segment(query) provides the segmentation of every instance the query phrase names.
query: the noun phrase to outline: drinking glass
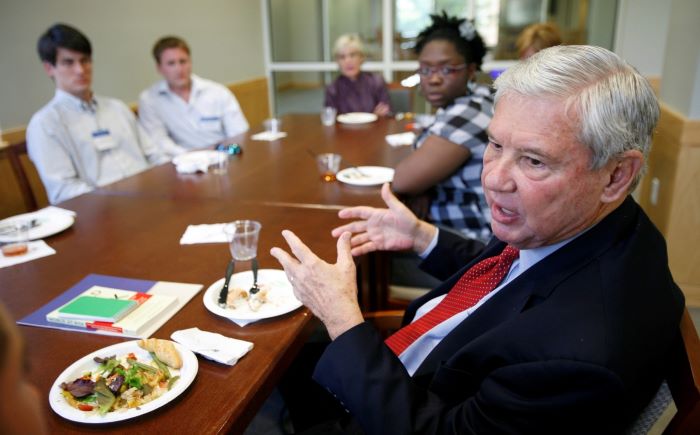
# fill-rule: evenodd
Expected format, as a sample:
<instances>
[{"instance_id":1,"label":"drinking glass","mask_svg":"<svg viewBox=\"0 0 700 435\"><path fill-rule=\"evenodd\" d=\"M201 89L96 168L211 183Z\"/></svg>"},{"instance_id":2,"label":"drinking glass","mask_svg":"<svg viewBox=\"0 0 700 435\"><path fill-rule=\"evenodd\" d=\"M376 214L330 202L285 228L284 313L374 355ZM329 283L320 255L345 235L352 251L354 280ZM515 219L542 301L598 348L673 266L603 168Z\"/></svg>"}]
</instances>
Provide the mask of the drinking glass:
<instances>
[{"instance_id":1,"label":"drinking glass","mask_svg":"<svg viewBox=\"0 0 700 435\"><path fill-rule=\"evenodd\" d=\"M211 167L213 173L218 174L226 174L228 170L229 158L229 154L224 151L216 151L214 161Z\"/></svg>"},{"instance_id":2,"label":"drinking glass","mask_svg":"<svg viewBox=\"0 0 700 435\"><path fill-rule=\"evenodd\" d=\"M324 126L333 126L336 120L337 110L333 107L327 107L323 108L321 112L321 121Z\"/></svg>"},{"instance_id":3,"label":"drinking glass","mask_svg":"<svg viewBox=\"0 0 700 435\"><path fill-rule=\"evenodd\" d=\"M324 153L316 155L316 160L319 171L321 175L321 179L326 182L331 182L336 180L336 175L339 169L342 158L339 154L329 153Z\"/></svg>"},{"instance_id":4,"label":"drinking glass","mask_svg":"<svg viewBox=\"0 0 700 435\"><path fill-rule=\"evenodd\" d=\"M0 249L3 255L7 257L12 256L17 256L26 254L28 252L29 244L29 231L32 225L30 220L22 220L12 223L13 228L7 235L12 236L11 241L3 245Z\"/></svg>"},{"instance_id":5,"label":"drinking glass","mask_svg":"<svg viewBox=\"0 0 700 435\"><path fill-rule=\"evenodd\" d=\"M281 129L281 120L277 118L268 118L270 119L266 119L263 123L264 128L266 132L274 134L279 133Z\"/></svg>"},{"instance_id":6,"label":"drinking glass","mask_svg":"<svg viewBox=\"0 0 700 435\"><path fill-rule=\"evenodd\" d=\"M249 220L237 220L224 226L224 233L226 234L229 244L229 248L232 256L235 261L249 261L256 257L259 234L261 227L260 222Z\"/></svg>"}]
</instances>

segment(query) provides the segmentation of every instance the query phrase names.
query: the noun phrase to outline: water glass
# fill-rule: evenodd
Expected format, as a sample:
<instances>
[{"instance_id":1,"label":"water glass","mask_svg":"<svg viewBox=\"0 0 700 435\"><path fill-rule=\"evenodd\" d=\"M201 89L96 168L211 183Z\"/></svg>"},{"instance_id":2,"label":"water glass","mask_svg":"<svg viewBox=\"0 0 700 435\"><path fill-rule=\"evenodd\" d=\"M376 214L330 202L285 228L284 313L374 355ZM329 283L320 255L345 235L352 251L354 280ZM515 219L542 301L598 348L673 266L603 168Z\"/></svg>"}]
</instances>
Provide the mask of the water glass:
<instances>
[{"instance_id":1,"label":"water glass","mask_svg":"<svg viewBox=\"0 0 700 435\"><path fill-rule=\"evenodd\" d=\"M329 153L322 154L317 154L316 159L318 169L321 175L321 179L326 182L331 182L336 180L336 175L339 169L342 158L339 154Z\"/></svg>"},{"instance_id":2,"label":"water glass","mask_svg":"<svg viewBox=\"0 0 700 435\"><path fill-rule=\"evenodd\" d=\"M266 119L263 123L264 128L266 132L274 134L279 133L281 130L281 120L277 118L268 118L270 119Z\"/></svg>"},{"instance_id":3,"label":"water glass","mask_svg":"<svg viewBox=\"0 0 700 435\"><path fill-rule=\"evenodd\" d=\"M332 126L335 124L337 112L336 108L328 106L323 108L321 112L321 121L324 126Z\"/></svg>"},{"instance_id":4,"label":"water glass","mask_svg":"<svg viewBox=\"0 0 700 435\"><path fill-rule=\"evenodd\" d=\"M238 220L224 225L224 232L227 237L231 254L234 260L239 261L246 261L251 260L256 257L259 234L261 227L260 222L249 220Z\"/></svg>"},{"instance_id":5,"label":"water glass","mask_svg":"<svg viewBox=\"0 0 700 435\"><path fill-rule=\"evenodd\" d=\"M212 167L212 172L216 174L226 174L228 170L229 160L229 154L224 151L216 151L216 153Z\"/></svg>"},{"instance_id":6,"label":"water glass","mask_svg":"<svg viewBox=\"0 0 700 435\"><path fill-rule=\"evenodd\" d=\"M12 256L17 256L26 254L28 252L29 244L29 231L32 225L30 220L20 220L12 223L13 229L7 234L11 237L11 241L3 245L0 249L3 255L7 257Z\"/></svg>"}]
</instances>

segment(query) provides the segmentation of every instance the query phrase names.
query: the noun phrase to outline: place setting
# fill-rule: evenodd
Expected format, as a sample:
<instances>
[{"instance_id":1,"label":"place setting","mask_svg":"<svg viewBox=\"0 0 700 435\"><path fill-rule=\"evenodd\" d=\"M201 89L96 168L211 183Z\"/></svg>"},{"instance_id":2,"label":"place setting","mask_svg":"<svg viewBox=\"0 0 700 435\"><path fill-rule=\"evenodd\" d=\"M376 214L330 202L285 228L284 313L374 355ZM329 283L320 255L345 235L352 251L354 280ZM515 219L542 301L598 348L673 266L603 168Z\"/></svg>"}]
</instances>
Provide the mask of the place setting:
<instances>
[{"instance_id":1,"label":"place setting","mask_svg":"<svg viewBox=\"0 0 700 435\"><path fill-rule=\"evenodd\" d=\"M72 211L53 206L49 206L37 211L13 216L0 221L0 267L6 267L54 254L57 252L41 239L57 234L71 227L74 223L76 214Z\"/></svg>"},{"instance_id":2,"label":"place setting","mask_svg":"<svg viewBox=\"0 0 700 435\"><path fill-rule=\"evenodd\" d=\"M348 185L359 186L378 186L393 180L394 172L393 168L378 166L350 166L340 170L341 163L343 159L341 155L334 153L324 153L316 154L310 150L306 150L313 156L316 161L321 178L325 182L332 182L337 180Z\"/></svg>"},{"instance_id":3,"label":"place setting","mask_svg":"<svg viewBox=\"0 0 700 435\"><path fill-rule=\"evenodd\" d=\"M292 286L283 270L275 269L259 269L257 257L257 249L260 231L262 227L259 222L250 220L238 220L224 225L223 231L226 236L232 259L228 262L224 277L210 285L204 294L203 301L206 308L213 313L226 318L241 326L264 319L275 317L292 312L303 305L294 295ZM235 273L235 269L249 262L251 270Z\"/></svg>"}]
</instances>

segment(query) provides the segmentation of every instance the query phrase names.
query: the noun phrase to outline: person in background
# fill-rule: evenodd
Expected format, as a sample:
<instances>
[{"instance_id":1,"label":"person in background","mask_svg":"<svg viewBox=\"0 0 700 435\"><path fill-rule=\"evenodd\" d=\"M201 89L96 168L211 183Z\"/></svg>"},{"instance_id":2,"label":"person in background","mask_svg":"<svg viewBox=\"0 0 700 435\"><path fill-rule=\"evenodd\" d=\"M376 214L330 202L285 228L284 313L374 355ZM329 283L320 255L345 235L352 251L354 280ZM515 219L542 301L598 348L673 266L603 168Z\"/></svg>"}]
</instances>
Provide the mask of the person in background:
<instances>
[{"instance_id":1,"label":"person in background","mask_svg":"<svg viewBox=\"0 0 700 435\"><path fill-rule=\"evenodd\" d=\"M95 95L92 90L92 48L88 38L78 30L66 24L55 24L40 37L38 43L38 53L46 73L54 82L56 89L54 98L31 117L26 133L28 153L36 168L44 185L50 202L54 204L90 191L96 188L135 174L166 160L139 125L132 111L120 100Z\"/></svg>"},{"instance_id":2,"label":"person in background","mask_svg":"<svg viewBox=\"0 0 700 435\"><path fill-rule=\"evenodd\" d=\"M509 68L495 82L495 108L481 178L492 217L493 239L475 260L475 240L462 238L416 218L384 185L381 195L389 208L355 207L339 211L339 217L356 220L332 230L338 239L336 264L323 262L290 231L282 231L292 254L276 247L270 252L283 266L297 296L325 325L331 340L313 370L313 379L343 406L338 414L330 417L342 431L371 434L453 433L466 434L620 434L635 421L658 390L666 373L667 355L678 336L685 298L670 273L664 238L630 194L642 177L659 113L658 102L647 80L610 50L594 46L562 46L546 49ZM354 254L409 248L425 257L422 267L447 281L407 307L402 328L385 340L363 317L358 304ZM314 411L314 402L302 403Z\"/></svg>"},{"instance_id":3,"label":"person in background","mask_svg":"<svg viewBox=\"0 0 700 435\"><path fill-rule=\"evenodd\" d=\"M0 434L7 435L34 434L39 435L48 433L42 409L46 401L40 394L37 388L26 381L26 363L24 359L24 345L17 329L2 304L0 304L0 382L3 387L3 400L0 400Z\"/></svg>"},{"instance_id":4,"label":"person in background","mask_svg":"<svg viewBox=\"0 0 700 435\"><path fill-rule=\"evenodd\" d=\"M388 116L391 111L389 96L384 80L380 75L361 71L361 66L365 59L363 43L357 34L344 34L337 39L334 46L334 55L339 67L340 74L325 90L325 106L335 108L338 114L354 112L365 112L374 113L380 116Z\"/></svg>"},{"instance_id":5,"label":"person in background","mask_svg":"<svg viewBox=\"0 0 700 435\"><path fill-rule=\"evenodd\" d=\"M220 84L192 74L191 50L183 39L173 36L167 36L158 40L153 47L152 54L156 63L156 69L163 79L141 93L139 101L139 120L144 128L163 151L171 157L190 150L214 145L227 138L235 136L248 130L249 125L235 97L228 88Z\"/></svg>"},{"instance_id":6,"label":"person in background","mask_svg":"<svg viewBox=\"0 0 700 435\"><path fill-rule=\"evenodd\" d=\"M491 119L493 110L493 99L489 87L473 84L474 76L480 68L486 50L482 39L470 21L443 15L431 15L432 24L418 35L415 50L418 56L422 94L436 110L435 121L418 136L414 144L415 151L397 165L392 185L394 192L404 197L418 216L438 225L452 228L461 232L466 236L484 241L490 238L489 215L480 180L483 153L488 142L486 129Z\"/></svg>"},{"instance_id":7,"label":"person in background","mask_svg":"<svg viewBox=\"0 0 700 435\"><path fill-rule=\"evenodd\" d=\"M561 45L562 41L559 30L555 24L551 23L536 23L528 26L521 32L516 41L516 45L518 52L519 59L526 59L539 51L549 47Z\"/></svg>"}]
</instances>

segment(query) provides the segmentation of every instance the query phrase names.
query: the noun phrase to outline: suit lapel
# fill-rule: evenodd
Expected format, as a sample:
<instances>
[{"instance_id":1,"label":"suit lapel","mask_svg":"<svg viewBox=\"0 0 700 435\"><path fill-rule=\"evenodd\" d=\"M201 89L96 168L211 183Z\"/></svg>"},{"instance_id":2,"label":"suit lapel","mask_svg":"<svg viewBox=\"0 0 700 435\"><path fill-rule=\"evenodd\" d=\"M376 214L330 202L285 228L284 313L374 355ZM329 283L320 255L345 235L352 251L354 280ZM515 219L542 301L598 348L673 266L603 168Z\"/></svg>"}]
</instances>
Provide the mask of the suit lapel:
<instances>
[{"instance_id":1,"label":"suit lapel","mask_svg":"<svg viewBox=\"0 0 700 435\"><path fill-rule=\"evenodd\" d=\"M630 197L624 203L597 225L545 258L523 273L502 289L450 332L428 356L415 373L414 377L429 376L445 361L458 354L459 350L488 332L503 325L524 311L546 300L559 283L578 270L597 258L620 238L628 237L625 233L633 229L632 223L636 219L638 208ZM452 277L445 283L423 297L423 301L415 301L421 304L434 297L446 293L472 264L490 256L498 255L506 245L502 242L489 244L482 255ZM414 314L417 308L412 306Z\"/></svg>"}]
</instances>

